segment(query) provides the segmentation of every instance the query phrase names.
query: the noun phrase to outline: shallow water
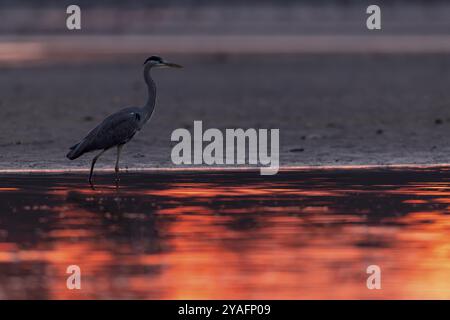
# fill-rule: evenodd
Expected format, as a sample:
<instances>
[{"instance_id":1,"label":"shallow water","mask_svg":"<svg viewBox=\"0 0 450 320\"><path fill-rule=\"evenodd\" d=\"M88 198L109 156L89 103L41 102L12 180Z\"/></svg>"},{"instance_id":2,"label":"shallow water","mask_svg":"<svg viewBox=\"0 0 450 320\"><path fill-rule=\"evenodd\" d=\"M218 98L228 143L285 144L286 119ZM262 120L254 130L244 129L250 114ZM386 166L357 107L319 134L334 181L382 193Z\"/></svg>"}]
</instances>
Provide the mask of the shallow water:
<instances>
[{"instance_id":1,"label":"shallow water","mask_svg":"<svg viewBox=\"0 0 450 320\"><path fill-rule=\"evenodd\" d=\"M98 175L96 191L87 187L85 174L5 174L0 177L0 298L55 299L112 298L164 299L233 298L238 299L371 298L450 298L450 170L445 169L364 169L282 172L275 176L261 176L255 172L136 173L123 175L120 188L115 188L112 175ZM77 264L81 269L81 290L67 290L66 285L66 267ZM370 290L366 288L367 266L374 264L381 267L381 290Z\"/></svg>"}]
</instances>

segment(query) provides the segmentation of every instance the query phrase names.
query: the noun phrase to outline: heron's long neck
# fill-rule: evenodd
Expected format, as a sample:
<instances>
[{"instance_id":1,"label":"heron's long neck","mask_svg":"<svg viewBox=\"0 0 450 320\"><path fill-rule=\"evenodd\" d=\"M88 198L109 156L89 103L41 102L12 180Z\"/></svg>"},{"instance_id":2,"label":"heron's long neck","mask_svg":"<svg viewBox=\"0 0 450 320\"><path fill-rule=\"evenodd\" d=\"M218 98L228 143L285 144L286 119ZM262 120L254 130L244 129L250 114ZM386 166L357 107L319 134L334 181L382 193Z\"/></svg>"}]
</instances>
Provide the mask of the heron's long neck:
<instances>
[{"instance_id":1,"label":"heron's long neck","mask_svg":"<svg viewBox=\"0 0 450 320\"><path fill-rule=\"evenodd\" d=\"M148 98L146 103L143 108L144 112L144 121L147 121L151 116L155 107L156 99L156 86L150 74L151 65L150 64L145 66L144 71L144 78L147 86L148 92Z\"/></svg>"}]
</instances>

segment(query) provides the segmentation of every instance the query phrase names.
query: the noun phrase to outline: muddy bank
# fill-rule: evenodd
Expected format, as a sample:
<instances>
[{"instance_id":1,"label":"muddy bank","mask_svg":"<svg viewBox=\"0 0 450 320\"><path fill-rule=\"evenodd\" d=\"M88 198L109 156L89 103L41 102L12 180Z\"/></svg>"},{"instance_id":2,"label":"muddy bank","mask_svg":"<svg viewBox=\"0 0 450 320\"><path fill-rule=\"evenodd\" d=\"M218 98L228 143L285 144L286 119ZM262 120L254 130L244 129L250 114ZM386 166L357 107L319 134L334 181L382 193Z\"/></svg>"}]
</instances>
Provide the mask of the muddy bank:
<instances>
[{"instance_id":1,"label":"muddy bank","mask_svg":"<svg viewBox=\"0 0 450 320\"><path fill-rule=\"evenodd\" d=\"M150 123L124 148L123 167L172 167L170 133L177 128L192 128L194 120L202 120L204 128L280 128L280 162L281 166L384 164L424 164L447 163L450 148L446 138L450 133L450 60L447 55L327 55L168 55L171 59L186 66L181 70L155 70L154 75L159 91L156 111ZM80 168L88 166L91 155L72 162L66 159L67 148L81 138L107 115L125 106L142 104L145 100L145 90L141 74L142 56L117 58L89 63L72 63L29 66L2 66L0 74L0 119L0 169ZM113 167L114 153L108 153L98 162L98 167Z\"/></svg>"}]
</instances>

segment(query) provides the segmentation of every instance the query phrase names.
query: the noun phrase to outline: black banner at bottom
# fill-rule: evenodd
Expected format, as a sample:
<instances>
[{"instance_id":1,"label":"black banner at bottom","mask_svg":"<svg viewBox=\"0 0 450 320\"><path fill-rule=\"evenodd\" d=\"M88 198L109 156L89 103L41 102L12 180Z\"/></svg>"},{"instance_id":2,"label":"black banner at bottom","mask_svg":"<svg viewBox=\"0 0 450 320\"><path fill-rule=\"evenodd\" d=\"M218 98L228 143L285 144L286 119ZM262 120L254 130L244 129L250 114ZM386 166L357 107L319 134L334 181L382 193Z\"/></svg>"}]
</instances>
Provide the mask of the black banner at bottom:
<instances>
[{"instance_id":1,"label":"black banner at bottom","mask_svg":"<svg viewBox=\"0 0 450 320\"><path fill-rule=\"evenodd\" d=\"M58 319L64 319L68 316L72 318L79 318L97 316L103 318L107 316L121 317L133 319L138 316L144 319L287 319L314 318L323 316L342 317L359 319L385 317L393 310L401 312L402 318L409 316L429 316L447 309L449 305L448 301L330 301L254 300L169 300L135 301L127 300L115 301L107 300L103 301L81 300L76 301L0 301L0 307L3 312L9 311L18 316L25 311L28 315L30 311L37 314L46 313L44 314L59 315Z\"/></svg>"}]
</instances>

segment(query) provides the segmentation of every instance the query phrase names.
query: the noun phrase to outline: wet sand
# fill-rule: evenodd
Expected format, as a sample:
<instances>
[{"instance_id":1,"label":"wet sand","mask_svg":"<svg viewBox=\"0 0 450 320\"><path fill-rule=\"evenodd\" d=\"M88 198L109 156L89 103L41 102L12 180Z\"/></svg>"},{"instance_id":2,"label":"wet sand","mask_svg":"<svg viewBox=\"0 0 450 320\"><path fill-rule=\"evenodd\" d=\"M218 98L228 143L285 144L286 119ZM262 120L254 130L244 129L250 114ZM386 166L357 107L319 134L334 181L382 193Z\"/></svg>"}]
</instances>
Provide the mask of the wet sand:
<instances>
[{"instance_id":1,"label":"wet sand","mask_svg":"<svg viewBox=\"0 0 450 320\"><path fill-rule=\"evenodd\" d=\"M289 166L423 164L447 164L450 147L446 139L450 134L450 60L446 54L397 54L247 55L173 55L166 56L186 66L183 70L157 70L154 74L159 90L156 112L150 123L124 149L123 168L172 167L170 136L173 130L183 127L192 130L193 120L202 120L204 128L280 128L280 166ZM142 56L111 57L100 61L75 61L37 65L2 66L0 74L0 114L2 121L0 128L0 169L66 169L87 168L92 157L88 155L72 163L66 159L67 148L81 138L107 115L125 106L142 104L145 98L145 90L141 75ZM115 156L112 152L106 154L98 163L98 168L112 168Z\"/></svg>"},{"instance_id":2,"label":"wet sand","mask_svg":"<svg viewBox=\"0 0 450 320\"><path fill-rule=\"evenodd\" d=\"M142 299L319 299L378 299L382 298L403 299L449 299L450 264L449 235L450 171L448 167L439 169L343 170L327 170L283 172L276 176L261 178L257 172L136 173L124 175L119 190L114 187L112 174L98 174L96 191L87 187L85 174L28 174L0 176L0 299L35 299L133 298ZM79 265L82 273L82 290L66 290L66 267L74 264ZM375 264L382 269L382 290L368 290L366 286L366 267Z\"/></svg>"}]
</instances>

